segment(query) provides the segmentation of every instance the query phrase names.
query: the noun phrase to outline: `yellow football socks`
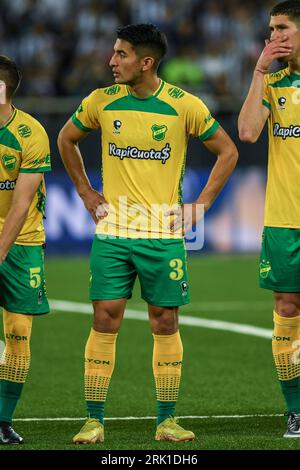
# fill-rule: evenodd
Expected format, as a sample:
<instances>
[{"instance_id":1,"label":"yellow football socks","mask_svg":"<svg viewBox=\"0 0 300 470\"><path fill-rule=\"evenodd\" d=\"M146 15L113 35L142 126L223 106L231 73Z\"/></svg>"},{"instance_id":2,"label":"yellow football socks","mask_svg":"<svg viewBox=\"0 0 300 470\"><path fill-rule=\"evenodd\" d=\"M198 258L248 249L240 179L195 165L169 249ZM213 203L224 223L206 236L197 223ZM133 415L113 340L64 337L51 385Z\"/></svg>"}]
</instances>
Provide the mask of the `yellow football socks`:
<instances>
[{"instance_id":1,"label":"yellow football socks","mask_svg":"<svg viewBox=\"0 0 300 470\"><path fill-rule=\"evenodd\" d=\"M0 363L0 421L7 422L11 422L13 414L15 409L28 373L30 365L30 341L33 317L30 315L21 314L10 312L4 310L3 318L5 342L5 348Z\"/></svg>"},{"instance_id":2,"label":"yellow football socks","mask_svg":"<svg viewBox=\"0 0 300 470\"><path fill-rule=\"evenodd\" d=\"M182 361L183 357L183 348L179 332L179 331L171 335L157 335L153 334L154 341L153 358L153 371L156 385L157 407L158 411L157 424L158 424L170 416L174 416L176 403L178 397L181 374Z\"/></svg>"},{"instance_id":3,"label":"yellow football socks","mask_svg":"<svg viewBox=\"0 0 300 470\"><path fill-rule=\"evenodd\" d=\"M85 352L85 396L88 415L89 417L99 419L103 424L104 416L104 406L111 377L113 372L115 361L115 354L117 334L111 334L98 332L92 329L86 345Z\"/></svg>"},{"instance_id":4,"label":"yellow football socks","mask_svg":"<svg viewBox=\"0 0 300 470\"><path fill-rule=\"evenodd\" d=\"M274 331L272 343L273 354L278 376L285 399L287 404L288 412L300 413L300 316L292 317L285 317L279 316L274 310Z\"/></svg>"}]
</instances>

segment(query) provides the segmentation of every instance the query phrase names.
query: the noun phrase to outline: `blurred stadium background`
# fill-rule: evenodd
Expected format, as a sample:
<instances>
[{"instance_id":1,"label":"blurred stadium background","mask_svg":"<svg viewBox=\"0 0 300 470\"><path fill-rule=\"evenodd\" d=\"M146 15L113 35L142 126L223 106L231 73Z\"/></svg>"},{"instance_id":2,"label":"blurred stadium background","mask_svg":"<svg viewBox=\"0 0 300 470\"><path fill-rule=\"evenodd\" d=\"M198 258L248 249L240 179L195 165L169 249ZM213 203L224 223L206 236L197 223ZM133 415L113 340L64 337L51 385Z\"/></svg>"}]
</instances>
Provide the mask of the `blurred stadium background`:
<instances>
[{"instance_id":1,"label":"blurred stadium background","mask_svg":"<svg viewBox=\"0 0 300 470\"><path fill-rule=\"evenodd\" d=\"M59 129L77 107L83 97L95 88L112 84L112 77L108 64L117 27L132 22L154 22L168 35L170 51L159 73L165 80L189 90L202 98L239 147L240 159L237 171L205 219L206 232L204 250L223 252L258 251L263 214L266 155L266 135L255 145L250 146L239 143L237 135L237 114L247 90L254 66L268 33L268 16L274 1L208 0L92 0L0 0L1 9L0 24L1 53L14 57L24 76L15 104L36 116L46 127L51 139L53 171L47 178L48 193L46 226L48 237L48 253L88 253L93 226L62 167L56 144L56 139ZM189 148L184 188L185 200L190 202L200 190L214 159L197 140L191 140ZM81 146L89 174L96 187L100 186L100 141L98 133L93 133Z\"/></svg>"},{"instance_id":2,"label":"blurred stadium background","mask_svg":"<svg viewBox=\"0 0 300 470\"><path fill-rule=\"evenodd\" d=\"M68 441L80 423L42 421L46 418L82 418L85 414L82 393L82 355L90 324L90 317L77 313L90 308L65 302L88 303L88 254L93 232L93 224L62 167L56 144L59 129L77 107L83 97L95 88L112 84L112 78L108 65L117 26L134 22L153 22L168 35L170 51L159 73L163 78L201 97L238 146L240 158L237 170L205 218L205 245L198 255L189 257L193 304L183 310L183 316L226 322L222 325L212 323L182 326L186 355L179 415L222 415L224 419L196 420L185 422L201 437L185 449L272 449L297 447L295 442L282 442L283 419L278 417L284 410L273 366L269 342L272 305L271 294L257 288L257 258L263 221L264 192L267 155L267 142L265 132L257 144L249 146L240 143L237 136L237 115L249 84L254 65L268 35L268 15L274 1L208 0L60 0L1 0L0 30L1 52L15 59L25 76L14 103L39 119L47 130L51 140L53 172L46 175L47 191L46 229L47 233L47 254L46 263L49 297L66 303L52 302L53 314L34 325L32 367L27 385L17 413L19 432L24 431L27 441L26 448L72 448ZM127 320L120 334L117 366L107 409L109 417L153 416L155 402L151 371L151 337L143 322ZM153 441L153 423L139 421L134 424L136 432L132 436L133 422L111 422L108 426L111 431L104 449L170 448ZM184 188L185 201L192 201L205 182L214 159L198 141L191 140L189 147ZM81 145L88 173L95 187L100 189L100 136L93 132ZM229 323L257 326L261 333L250 334L249 330L234 332ZM144 310L137 287L128 309ZM141 371L135 360L138 349L146 368ZM31 417L41 418L42 422L25 421ZM128 370L135 377L139 376L139 383L128 376ZM232 419L235 415L249 418Z\"/></svg>"}]
</instances>

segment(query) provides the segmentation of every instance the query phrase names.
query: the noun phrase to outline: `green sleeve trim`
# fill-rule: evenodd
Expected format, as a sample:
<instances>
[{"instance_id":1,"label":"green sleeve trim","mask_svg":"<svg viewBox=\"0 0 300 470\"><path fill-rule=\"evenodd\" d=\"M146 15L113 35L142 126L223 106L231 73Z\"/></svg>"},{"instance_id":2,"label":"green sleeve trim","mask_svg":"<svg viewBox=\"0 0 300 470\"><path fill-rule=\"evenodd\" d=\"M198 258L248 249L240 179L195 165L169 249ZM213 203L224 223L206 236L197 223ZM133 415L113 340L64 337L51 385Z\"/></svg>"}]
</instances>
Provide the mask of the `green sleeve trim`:
<instances>
[{"instance_id":1,"label":"green sleeve trim","mask_svg":"<svg viewBox=\"0 0 300 470\"><path fill-rule=\"evenodd\" d=\"M219 127L219 122L217 121L215 121L211 127L209 129L199 136L197 137L202 141L206 140L214 134Z\"/></svg>"},{"instance_id":2,"label":"green sleeve trim","mask_svg":"<svg viewBox=\"0 0 300 470\"><path fill-rule=\"evenodd\" d=\"M51 167L47 166L49 167L41 167L32 169L30 168L20 168L19 172L22 173L42 173L51 171Z\"/></svg>"},{"instance_id":3,"label":"green sleeve trim","mask_svg":"<svg viewBox=\"0 0 300 470\"><path fill-rule=\"evenodd\" d=\"M270 110L271 110L271 106L269 102L267 102L264 98L262 101L262 104Z\"/></svg>"},{"instance_id":4,"label":"green sleeve trim","mask_svg":"<svg viewBox=\"0 0 300 470\"><path fill-rule=\"evenodd\" d=\"M72 121L75 126L84 132L90 132L92 129L85 126L81 123L75 115L74 113L72 116Z\"/></svg>"}]
</instances>

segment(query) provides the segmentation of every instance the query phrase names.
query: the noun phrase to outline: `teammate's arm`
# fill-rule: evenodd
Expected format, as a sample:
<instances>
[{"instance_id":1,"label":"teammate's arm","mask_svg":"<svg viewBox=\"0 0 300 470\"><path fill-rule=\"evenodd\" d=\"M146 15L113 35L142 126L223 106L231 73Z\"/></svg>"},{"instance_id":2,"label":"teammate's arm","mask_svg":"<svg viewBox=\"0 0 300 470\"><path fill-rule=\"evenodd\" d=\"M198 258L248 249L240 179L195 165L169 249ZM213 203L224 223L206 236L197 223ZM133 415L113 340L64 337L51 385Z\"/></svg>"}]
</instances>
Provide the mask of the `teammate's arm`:
<instances>
[{"instance_id":1,"label":"teammate's arm","mask_svg":"<svg viewBox=\"0 0 300 470\"><path fill-rule=\"evenodd\" d=\"M249 143L255 143L259 137L271 111L262 104L264 92L264 75L267 74L270 66L274 60L287 56L291 52L290 45L287 41L287 36L270 41L266 40L266 45L261 54L256 65L248 95L242 107L238 120L238 128L241 141Z\"/></svg>"},{"instance_id":2,"label":"teammate's arm","mask_svg":"<svg viewBox=\"0 0 300 470\"><path fill-rule=\"evenodd\" d=\"M98 220L96 215L97 207L101 204L106 202L106 201L102 194L93 189L86 173L82 157L78 145L79 141L86 137L87 133L81 130L74 125L70 119L61 130L58 137L58 146L62 160L66 169L76 188L79 195L82 199L86 208L90 213L96 224ZM107 212L103 212L103 216L107 216Z\"/></svg>"},{"instance_id":3,"label":"teammate's arm","mask_svg":"<svg viewBox=\"0 0 300 470\"><path fill-rule=\"evenodd\" d=\"M18 177L12 200L11 206L5 220L2 232L0 236L0 264L4 261L11 246L15 241L19 234L24 224L31 204L35 194L42 179L42 173L20 173Z\"/></svg>"}]
</instances>

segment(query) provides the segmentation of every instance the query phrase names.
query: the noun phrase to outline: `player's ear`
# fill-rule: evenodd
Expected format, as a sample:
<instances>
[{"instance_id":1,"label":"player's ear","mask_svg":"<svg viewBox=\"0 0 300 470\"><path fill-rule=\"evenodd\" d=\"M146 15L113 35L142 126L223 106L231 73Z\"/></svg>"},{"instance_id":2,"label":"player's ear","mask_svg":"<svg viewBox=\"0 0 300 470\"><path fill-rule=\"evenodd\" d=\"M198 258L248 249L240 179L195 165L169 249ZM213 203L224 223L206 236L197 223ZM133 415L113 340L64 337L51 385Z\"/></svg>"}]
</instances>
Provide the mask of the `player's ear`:
<instances>
[{"instance_id":1,"label":"player's ear","mask_svg":"<svg viewBox=\"0 0 300 470\"><path fill-rule=\"evenodd\" d=\"M4 81L0 80L0 104L6 104L7 100L6 95L6 85Z\"/></svg>"},{"instance_id":2,"label":"player's ear","mask_svg":"<svg viewBox=\"0 0 300 470\"><path fill-rule=\"evenodd\" d=\"M153 67L155 60L153 57L146 57L144 58L143 59L142 66L142 70L145 71L149 70Z\"/></svg>"}]
</instances>

